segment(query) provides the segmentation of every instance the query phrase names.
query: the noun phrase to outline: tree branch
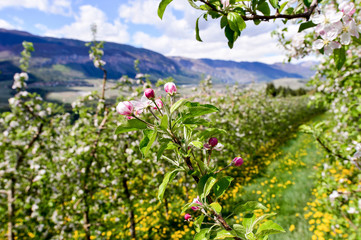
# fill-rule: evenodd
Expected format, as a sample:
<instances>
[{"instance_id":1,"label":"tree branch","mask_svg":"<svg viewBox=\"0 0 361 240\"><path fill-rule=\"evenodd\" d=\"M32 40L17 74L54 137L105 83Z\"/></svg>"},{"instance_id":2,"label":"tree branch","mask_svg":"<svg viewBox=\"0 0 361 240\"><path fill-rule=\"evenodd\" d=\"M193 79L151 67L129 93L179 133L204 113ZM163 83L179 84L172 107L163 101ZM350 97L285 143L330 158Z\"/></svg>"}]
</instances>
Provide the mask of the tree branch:
<instances>
[{"instance_id":1,"label":"tree branch","mask_svg":"<svg viewBox=\"0 0 361 240\"><path fill-rule=\"evenodd\" d=\"M317 0L313 0L311 4L309 9L305 12L297 14L280 14L277 9L275 15L273 15L267 16L254 14L245 16L241 15L244 21L257 20L261 20L266 21L279 18L282 19L287 19L304 18L308 21L311 15L314 11L318 4ZM210 1L204 0L200 0L200 1L209 7L214 11L219 13L222 15L227 16L228 13L219 9L209 2Z\"/></svg>"}]
</instances>

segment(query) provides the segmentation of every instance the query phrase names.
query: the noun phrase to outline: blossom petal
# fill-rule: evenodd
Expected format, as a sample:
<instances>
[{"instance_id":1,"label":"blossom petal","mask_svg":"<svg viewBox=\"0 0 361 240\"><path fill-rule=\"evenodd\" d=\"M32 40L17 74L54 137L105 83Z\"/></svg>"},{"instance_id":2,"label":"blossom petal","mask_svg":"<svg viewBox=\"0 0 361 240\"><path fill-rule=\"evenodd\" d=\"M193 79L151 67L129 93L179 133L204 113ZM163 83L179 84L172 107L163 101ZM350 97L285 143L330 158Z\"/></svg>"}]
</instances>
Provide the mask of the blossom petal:
<instances>
[{"instance_id":1,"label":"blossom petal","mask_svg":"<svg viewBox=\"0 0 361 240\"><path fill-rule=\"evenodd\" d=\"M350 41L351 41L351 37L350 33L346 32L347 33L343 33L340 37L340 43L343 45L349 45Z\"/></svg>"},{"instance_id":2,"label":"blossom petal","mask_svg":"<svg viewBox=\"0 0 361 240\"><path fill-rule=\"evenodd\" d=\"M313 46L313 49L321 49L324 45L324 41L320 39L316 39L318 40L314 41L312 48Z\"/></svg>"}]
</instances>

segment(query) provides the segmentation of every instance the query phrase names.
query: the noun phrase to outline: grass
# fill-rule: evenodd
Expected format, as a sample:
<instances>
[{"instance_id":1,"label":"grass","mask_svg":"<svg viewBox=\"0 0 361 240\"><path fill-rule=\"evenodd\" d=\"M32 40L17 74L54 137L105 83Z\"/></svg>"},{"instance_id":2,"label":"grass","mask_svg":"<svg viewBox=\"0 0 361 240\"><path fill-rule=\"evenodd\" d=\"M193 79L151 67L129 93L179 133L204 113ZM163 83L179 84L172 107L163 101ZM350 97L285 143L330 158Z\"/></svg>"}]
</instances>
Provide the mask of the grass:
<instances>
[{"instance_id":1,"label":"grass","mask_svg":"<svg viewBox=\"0 0 361 240\"><path fill-rule=\"evenodd\" d=\"M273 220L285 229L287 233L270 236L270 240L306 240L311 239L312 233L308 230L309 226L307 221L304 217L305 210L304 209L312 198L312 193L315 171L314 166L322 160L324 153L318 147L311 136L301 133L296 133L294 137L281 146L279 150L269 156L269 160L273 162L267 168L263 176L251 181L244 189L247 194L242 196L242 201L247 201L251 200L263 203L270 210L266 213L273 212L278 213ZM315 120L321 120L317 117Z\"/></svg>"}]
</instances>

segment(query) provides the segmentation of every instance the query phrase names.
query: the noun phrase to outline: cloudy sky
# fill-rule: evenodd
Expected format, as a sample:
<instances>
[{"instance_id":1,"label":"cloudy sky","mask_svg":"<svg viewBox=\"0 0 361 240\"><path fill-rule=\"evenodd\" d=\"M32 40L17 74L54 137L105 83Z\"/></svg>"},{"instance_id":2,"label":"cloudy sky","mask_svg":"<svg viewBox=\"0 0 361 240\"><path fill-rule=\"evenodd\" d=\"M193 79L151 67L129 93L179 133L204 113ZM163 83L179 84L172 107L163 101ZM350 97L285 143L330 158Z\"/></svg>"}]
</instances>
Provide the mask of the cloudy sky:
<instances>
[{"instance_id":1,"label":"cloudy sky","mask_svg":"<svg viewBox=\"0 0 361 240\"><path fill-rule=\"evenodd\" d=\"M33 0L0 0L0 28L24 30L37 35L56 37L72 38L87 41L91 40L90 25L95 23L98 28L98 39L106 41L128 44L153 50L168 56L181 56L193 58L208 58L241 61L259 61L269 63L280 62L284 60L284 55L275 38L271 38L270 33L276 27L276 23L262 23L258 27L247 21L247 30L244 31L232 50L228 48L226 39L219 25L219 21L212 20L200 23L200 31L203 42L196 42L195 37L195 20L202 12L190 7L187 0L174 0L167 9L162 20L157 17L157 8L160 0Z\"/></svg>"}]
</instances>

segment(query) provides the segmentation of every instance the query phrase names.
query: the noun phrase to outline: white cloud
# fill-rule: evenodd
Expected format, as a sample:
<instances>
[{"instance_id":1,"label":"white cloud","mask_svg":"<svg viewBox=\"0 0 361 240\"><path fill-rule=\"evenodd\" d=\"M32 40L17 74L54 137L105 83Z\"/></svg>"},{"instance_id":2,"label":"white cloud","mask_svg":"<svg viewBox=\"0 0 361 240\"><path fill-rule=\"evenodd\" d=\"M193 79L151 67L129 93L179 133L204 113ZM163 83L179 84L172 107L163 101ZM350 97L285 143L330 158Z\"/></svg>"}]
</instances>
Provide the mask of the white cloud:
<instances>
[{"instance_id":1,"label":"white cloud","mask_svg":"<svg viewBox=\"0 0 361 240\"><path fill-rule=\"evenodd\" d=\"M19 8L30 8L49 13L65 15L70 15L71 13L71 0L1 0L0 3L0 10L6 8L12 7Z\"/></svg>"},{"instance_id":2,"label":"white cloud","mask_svg":"<svg viewBox=\"0 0 361 240\"><path fill-rule=\"evenodd\" d=\"M16 27L6 21L2 19L0 19L0 28L11 29L15 29Z\"/></svg>"},{"instance_id":3,"label":"white cloud","mask_svg":"<svg viewBox=\"0 0 361 240\"><path fill-rule=\"evenodd\" d=\"M129 34L127 32L127 26L123 24L118 20L116 20L112 23L109 22L105 13L99 9L90 5L84 5L80 7L80 13L75 15L75 22L64 26L59 29L45 29L44 25L39 24L36 26L40 29L45 30L45 35L47 36L60 37L73 38L82 40L86 41L90 41L92 38L90 27L93 23L97 25L97 39L107 41L122 43L128 42L129 38Z\"/></svg>"},{"instance_id":4,"label":"white cloud","mask_svg":"<svg viewBox=\"0 0 361 240\"><path fill-rule=\"evenodd\" d=\"M158 0L140 0L119 6L119 16L126 22L130 22L134 24L147 24L153 26L161 31L161 36L156 36L138 31L132 36L134 43L141 46L161 53L168 56L180 56L192 58L205 58L240 61L260 61L270 63L284 61L284 54L281 49L277 45L277 39L271 38L270 33L275 27L275 23L261 23L261 26L255 26L252 22L247 22L247 30L245 30L235 44L233 49L228 49L227 40L223 31L219 26L219 20L212 20L211 18L206 22L200 18L200 32L203 43L197 42L195 38L195 20L202 12L194 9L190 7L187 1L180 0L176 0L171 3L166 10L161 21L157 15ZM174 10L181 13L182 17L179 17Z\"/></svg>"}]
</instances>

